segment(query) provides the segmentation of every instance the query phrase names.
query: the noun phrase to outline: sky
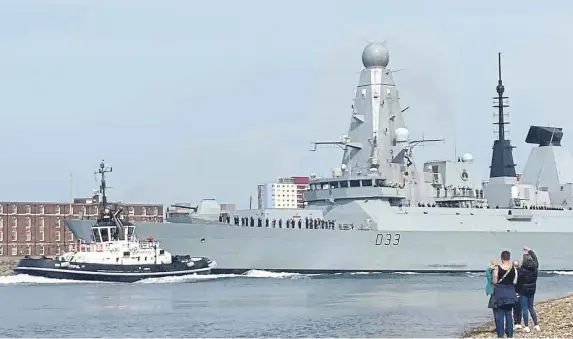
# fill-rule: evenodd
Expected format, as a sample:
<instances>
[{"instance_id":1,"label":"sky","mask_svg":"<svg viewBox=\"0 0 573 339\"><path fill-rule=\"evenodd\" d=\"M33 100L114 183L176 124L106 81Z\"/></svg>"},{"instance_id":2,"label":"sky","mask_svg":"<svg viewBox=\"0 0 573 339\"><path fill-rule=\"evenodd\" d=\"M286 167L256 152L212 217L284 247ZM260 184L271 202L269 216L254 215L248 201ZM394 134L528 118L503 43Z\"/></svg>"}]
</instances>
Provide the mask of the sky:
<instances>
[{"instance_id":1,"label":"sky","mask_svg":"<svg viewBox=\"0 0 573 339\"><path fill-rule=\"evenodd\" d=\"M341 163L342 151L336 147L308 151L312 140L338 140L347 130L351 116L351 104L361 68L361 51L369 41L385 41L390 55L389 69L404 69L393 75L401 95L401 107L411 106L405 115L411 137L446 138L443 142L417 148L416 159L419 169L426 159L454 159L455 154L471 153L487 180L494 136L492 99L497 83L497 53L501 51L504 83L509 100L510 135L519 172L533 146L524 142L529 125L552 125L564 128L563 146L573 147L573 111L569 96L573 89L573 2L493 1L357 1L144 1L47 1L3 0L0 4L0 142L3 163L0 174L0 201L69 201L70 197L90 196L98 185L93 174L102 159L114 169L108 179L110 200L137 203L199 202L202 198L214 198L224 203L236 203L238 208L247 208L250 194L255 200L257 184L272 181L279 177L314 174L326 176Z\"/></svg>"}]
</instances>

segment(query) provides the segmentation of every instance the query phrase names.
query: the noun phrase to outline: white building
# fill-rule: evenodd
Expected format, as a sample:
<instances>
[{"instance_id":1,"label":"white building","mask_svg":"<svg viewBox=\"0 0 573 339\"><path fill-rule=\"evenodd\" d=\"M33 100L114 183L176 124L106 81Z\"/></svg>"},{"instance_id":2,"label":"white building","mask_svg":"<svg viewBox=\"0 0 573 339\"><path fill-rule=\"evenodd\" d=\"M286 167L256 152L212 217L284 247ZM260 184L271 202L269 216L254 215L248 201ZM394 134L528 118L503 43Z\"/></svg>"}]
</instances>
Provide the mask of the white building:
<instances>
[{"instance_id":1,"label":"white building","mask_svg":"<svg viewBox=\"0 0 573 339\"><path fill-rule=\"evenodd\" d=\"M297 194L297 185L280 179L278 182L258 185L258 209L277 208L297 208L298 203Z\"/></svg>"}]
</instances>

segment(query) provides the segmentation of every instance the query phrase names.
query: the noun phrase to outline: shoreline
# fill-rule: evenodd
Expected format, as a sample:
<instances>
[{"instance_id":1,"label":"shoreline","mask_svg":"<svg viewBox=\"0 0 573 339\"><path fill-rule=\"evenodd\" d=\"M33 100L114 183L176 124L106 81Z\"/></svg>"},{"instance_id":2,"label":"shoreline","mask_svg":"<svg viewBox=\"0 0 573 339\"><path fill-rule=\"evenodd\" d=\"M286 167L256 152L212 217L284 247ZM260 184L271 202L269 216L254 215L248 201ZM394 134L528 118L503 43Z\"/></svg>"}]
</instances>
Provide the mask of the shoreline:
<instances>
[{"instance_id":1,"label":"shoreline","mask_svg":"<svg viewBox=\"0 0 573 339\"><path fill-rule=\"evenodd\" d=\"M561 297L542 301L535 303L535 310L537 314L541 331L534 331L531 316L529 319L531 332L527 333L520 329L514 330L514 338L573 338L573 294ZM489 338L496 337L495 328L493 320L479 324L471 324L469 330L462 332L460 338Z\"/></svg>"}]
</instances>

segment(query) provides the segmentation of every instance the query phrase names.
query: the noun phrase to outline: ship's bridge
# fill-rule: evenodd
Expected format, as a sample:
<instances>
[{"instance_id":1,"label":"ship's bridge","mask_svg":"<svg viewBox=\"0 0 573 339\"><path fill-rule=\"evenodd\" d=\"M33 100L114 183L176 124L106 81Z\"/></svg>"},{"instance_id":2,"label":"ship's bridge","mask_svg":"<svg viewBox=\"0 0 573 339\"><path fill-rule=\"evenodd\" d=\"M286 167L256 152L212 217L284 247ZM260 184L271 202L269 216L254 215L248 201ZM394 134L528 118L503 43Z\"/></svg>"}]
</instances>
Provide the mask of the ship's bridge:
<instances>
[{"instance_id":1,"label":"ship's bridge","mask_svg":"<svg viewBox=\"0 0 573 339\"><path fill-rule=\"evenodd\" d=\"M389 200L399 202L406 198L403 185L375 176L346 176L344 177L320 178L312 179L309 183L309 190L304 193L304 198L307 202L328 200L333 201L337 199L356 199L379 198L385 198Z\"/></svg>"},{"instance_id":2,"label":"ship's bridge","mask_svg":"<svg viewBox=\"0 0 573 339\"><path fill-rule=\"evenodd\" d=\"M92 226L92 240L97 243L102 242L106 242L115 240L119 239L118 235L118 227L114 224L107 225L96 225ZM125 226L127 229L127 239L132 239L135 234L135 226L133 225Z\"/></svg>"}]
</instances>

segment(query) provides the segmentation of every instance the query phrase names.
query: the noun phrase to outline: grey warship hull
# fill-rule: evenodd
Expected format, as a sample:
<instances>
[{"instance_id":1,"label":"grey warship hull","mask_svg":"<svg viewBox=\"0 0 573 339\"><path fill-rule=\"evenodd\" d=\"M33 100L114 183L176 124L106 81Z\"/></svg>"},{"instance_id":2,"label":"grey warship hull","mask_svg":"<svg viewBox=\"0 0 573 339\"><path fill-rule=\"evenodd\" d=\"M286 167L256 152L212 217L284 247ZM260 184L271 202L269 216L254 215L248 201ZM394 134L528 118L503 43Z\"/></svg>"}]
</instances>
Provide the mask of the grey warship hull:
<instances>
[{"instance_id":1,"label":"grey warship hull","mask_svg":"<svg viewBox=\"0 0 573 339\"><path fill-rule=\"evenodd\" d=\"M137 223L138 236L159 239L171 252L192 252L198 255L213 258L218 262L212 273L241 273L252 269L280 272L315 273L360 272L474 272L483 271L490 260L498 257L501 250L508 249L516 256L524 244L531 246L542 260L541 271L573 271L573 232L569 232L572 213L568 211L536 211L534 219L530 221L507 221L507 211L491 210L420 208L402 209L402 215L396 208L393 218L389 218L390 213L385 213L387 227L383 230L338 230L289 228L255 227L220 223ZM70 221L80 227L85 227L90 223L85 221Z\"/></svg>"}]
</instances>

